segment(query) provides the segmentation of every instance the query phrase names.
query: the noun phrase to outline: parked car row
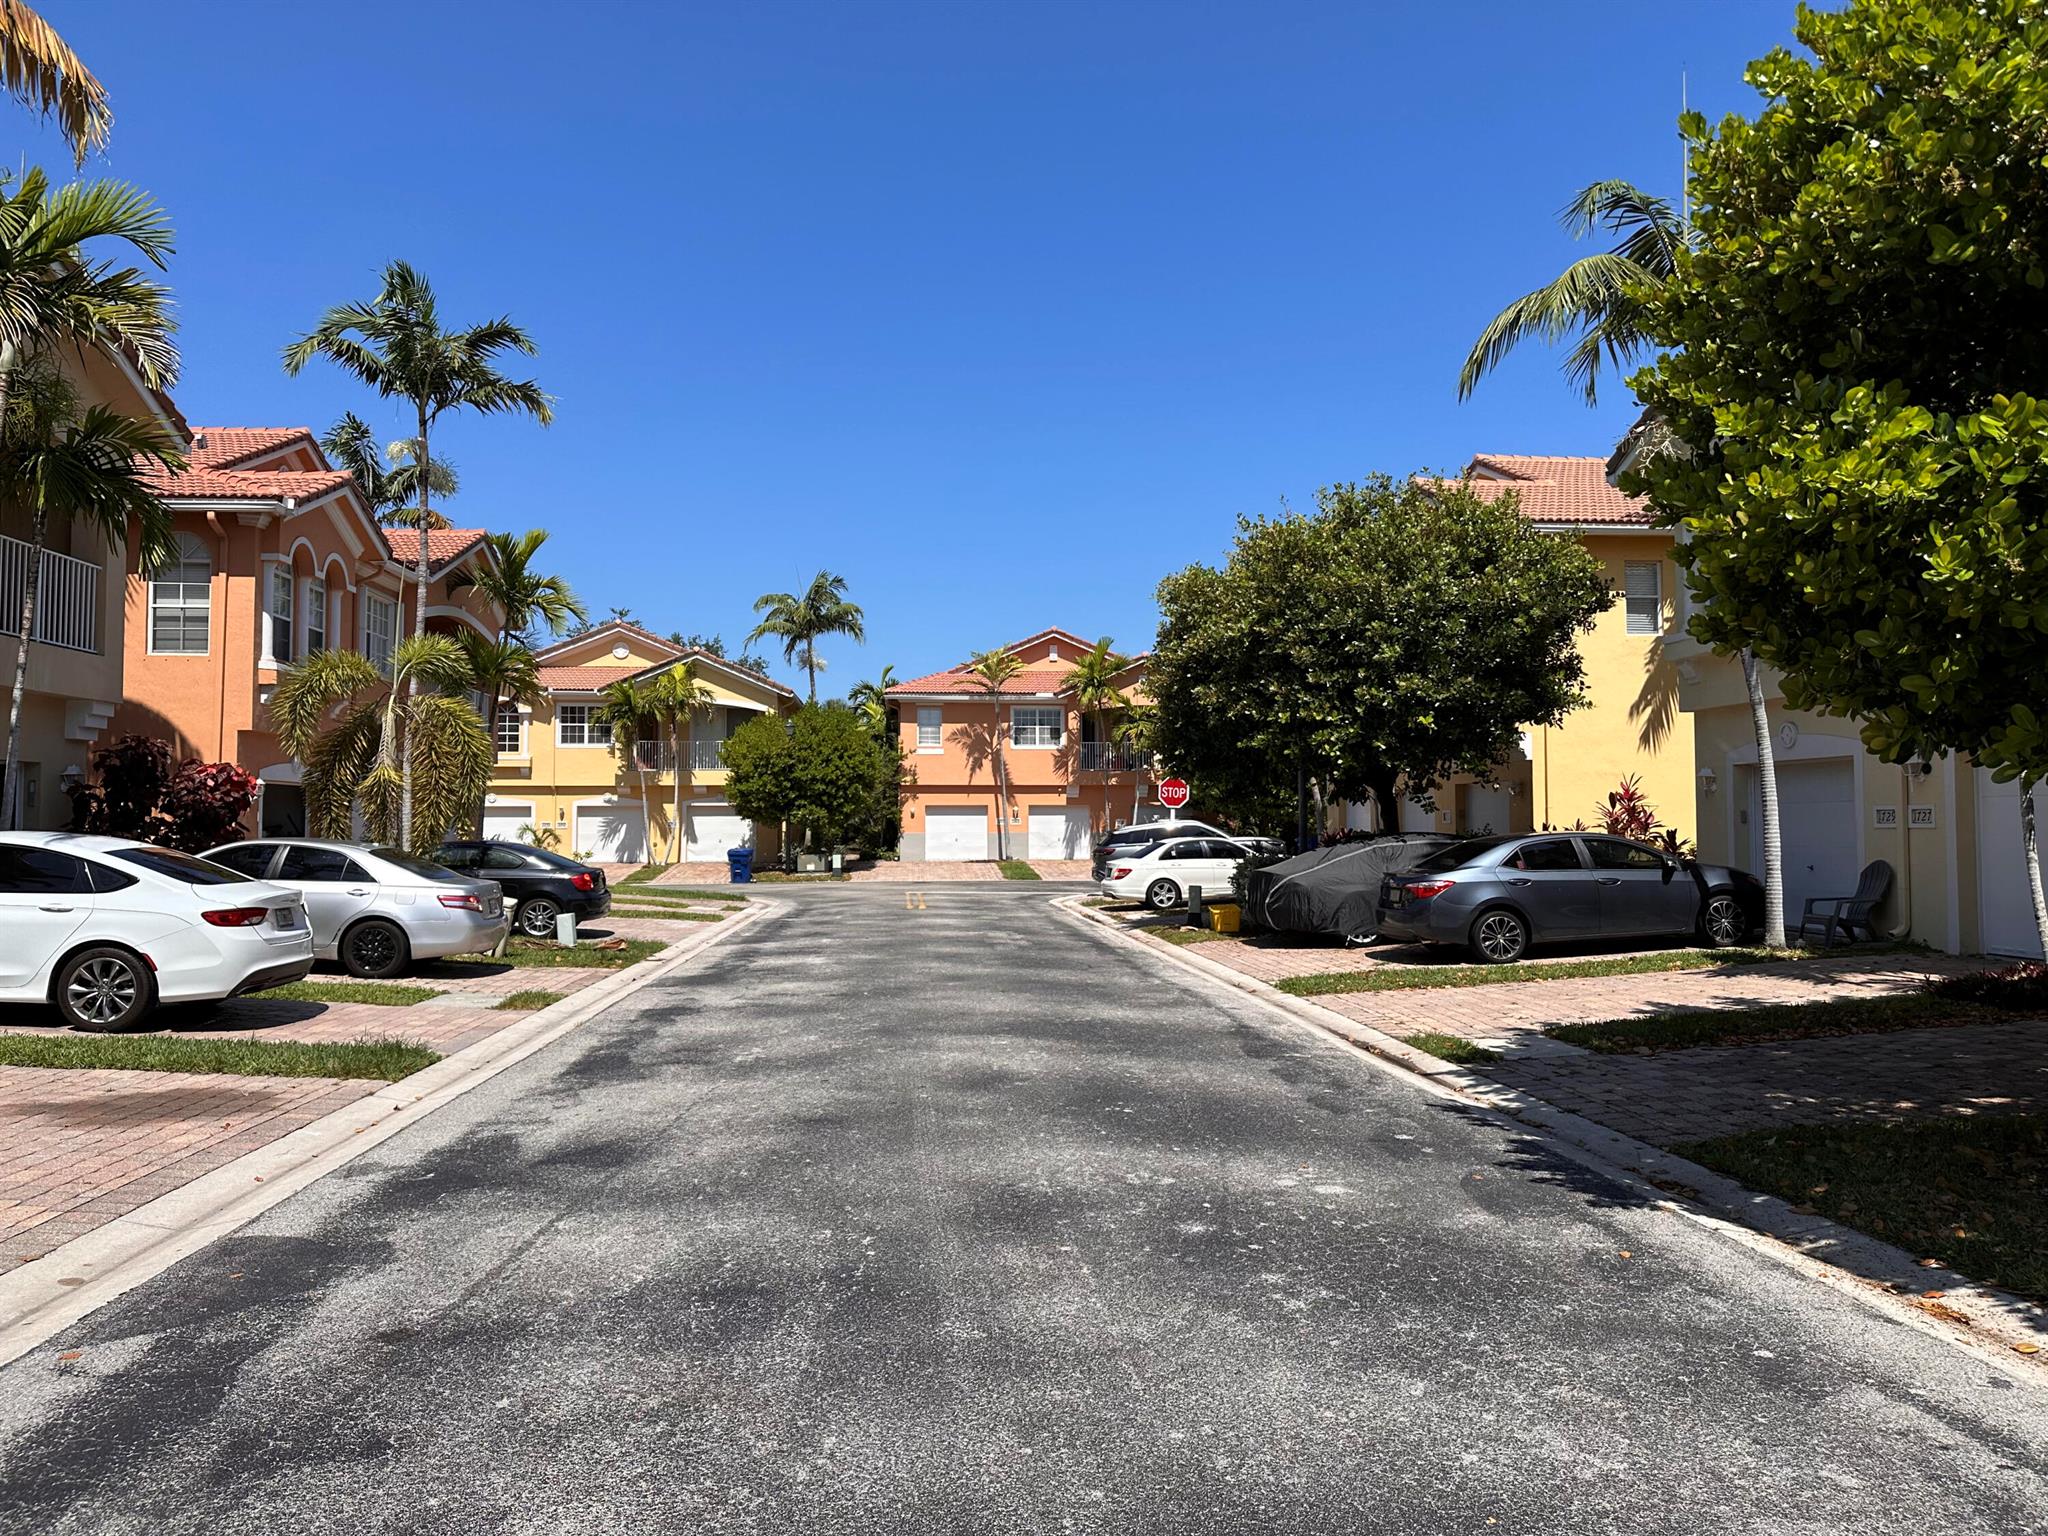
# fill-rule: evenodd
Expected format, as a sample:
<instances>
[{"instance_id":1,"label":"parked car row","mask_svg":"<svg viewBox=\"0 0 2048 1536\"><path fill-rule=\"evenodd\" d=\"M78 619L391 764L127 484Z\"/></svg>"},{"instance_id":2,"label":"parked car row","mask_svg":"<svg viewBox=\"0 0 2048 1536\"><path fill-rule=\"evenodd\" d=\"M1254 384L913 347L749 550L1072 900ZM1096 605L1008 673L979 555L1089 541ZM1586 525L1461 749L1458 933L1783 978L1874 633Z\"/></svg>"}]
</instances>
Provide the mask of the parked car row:
<instances>
[{"instance_id":1,"label":"parked car row","mask_svg":"<svg viewBox=\"0 0 2048 1536\"><path fill-rule=\"evenodd\" d=\"M318 959L337 962L354 976L382 979L402 974L413 962L494 950L516 924L529 935L553 934L558 914L599 917L611 907L603 872L545 850L491 841L450 841L431 862L398 849L305 839L266 838L236 842L194 856L127 839L67 833L0 832L0 1002L49 1003L74 1027L101 1031L133 1028L158 1004L215 1001L302 980Z\"/></svg>"}]
</instances>

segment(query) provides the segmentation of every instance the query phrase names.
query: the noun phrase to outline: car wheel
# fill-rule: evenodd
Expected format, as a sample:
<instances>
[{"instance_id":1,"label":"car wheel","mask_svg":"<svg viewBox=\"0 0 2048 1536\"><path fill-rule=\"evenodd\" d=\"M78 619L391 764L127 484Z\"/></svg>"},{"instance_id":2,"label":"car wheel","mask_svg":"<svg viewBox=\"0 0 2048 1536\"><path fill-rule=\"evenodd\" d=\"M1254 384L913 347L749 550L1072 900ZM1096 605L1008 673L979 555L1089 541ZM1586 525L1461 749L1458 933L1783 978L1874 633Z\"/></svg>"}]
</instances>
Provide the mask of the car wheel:
<instances>
[{"instance_id":1,"label":"car wheel","mask_svg":"<svg viewBox=\"0 0 2048 1536\"><path fill-rule=\"evenodd\" d=\"M72 1028L96 1032L114 1032L134 1028L153 1007L153 984L146 964L131 952L110 946L84 949L65 963L57 975L53 998L61 1015Z\"/></svg>"},{"instance_id":2,"label":"car wheel","mask_svg":"<svg viewBox=\"0 0 2048 1536\"><path fill-rule=\"evenodd\" d=\"M1145 903L1154 910L1164 912L1177 908L1181 902L1181 895L1178 885L1170 879L1161 878L1151 883L1146 892Z\"/></svg>"},{"instance_id":3,"label":"car wheel","mask_svg":"<svg viewBox=\"0 0 2048 1536\"><path fill-rule=\"evenodd\" d=\"M1496 909L1482 914L1471 931L1470 948L1475 958L1484 963L1505 964L1520 960L1526 952L1529 941L1528 925L1515 913L1505 909Z\"/></svg>"},{"instance_id":4,"label":"car wheel","mask_svg":"<svg viewBox=\"0 0 2048 1536\"><path fill-rule=\"evenodd\" d=\"M339 952L342 963L351 975L362 978L387 979L398 975L405 967L408 957L408 947L403 932L395 924L382 920L369 920L352 927L343 937Z\"/></svg>"},{"instance_id":5,"label":"car wheel","mask_svg":"<svg viewBox=\"0 0 2048 1536\"><path fill-rule=\"evenodd\" d=\"M518 925L522 933L530 937L550 939L554 937L556 921L560 908L554 901L544 897L533 897L521 903L518 910Z\"/></svg>"},{"instance_id":6,"label":"car wheel","mask_svg":"<svg viewBox=\"0 0 2048 1536\"><path fill-rule=\"evenodd\" d=\"M1735 897L1724 893L1710 897L1703 905L1699 920L1699 935L1710 947L1723 948L1738 945L1747 937L1748 921L1740 903Z\"/></svg>"}]
</instances>

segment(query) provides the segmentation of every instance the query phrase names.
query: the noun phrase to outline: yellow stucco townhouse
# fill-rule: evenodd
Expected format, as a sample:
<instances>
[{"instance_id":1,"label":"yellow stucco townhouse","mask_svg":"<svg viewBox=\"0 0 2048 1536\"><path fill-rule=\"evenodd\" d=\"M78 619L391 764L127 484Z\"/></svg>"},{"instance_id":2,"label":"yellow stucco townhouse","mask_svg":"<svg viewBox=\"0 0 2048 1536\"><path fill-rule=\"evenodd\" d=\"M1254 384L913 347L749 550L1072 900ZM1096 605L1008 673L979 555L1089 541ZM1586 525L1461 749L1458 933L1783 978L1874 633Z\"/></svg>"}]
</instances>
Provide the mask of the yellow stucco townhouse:
<instances>
[{"instance_id":1,"label":"yellow stucco townhouse","mask_svg":"<svg viewBox=\"0 0 2048 1536\"><path fill-rule=\"evenodd\" d=\"M484 836L529 841L528 827L553 831L561 851L600 862L641 862L648 857L650 829L654 857L666 858L672 845L671 809L678 771L682 775L683 859L720 860L731 846L751 845L762 858L772 857L777 828L755 826L736 814L722 794L726 776L719 757L721 742L750 717L794 710L798 695L780 683L699 648L678 646L628 622L609 622L538 652L544 696L538 706L505 706L497 718L497 767L483 813ZM669 744L651 738L617 744L601 715L601 689L624 678L647 680L686 661L714 700L693 723L679 765ZM641 805L641 765L646 767L649 806Z\"/></svg>"}]
</instances>

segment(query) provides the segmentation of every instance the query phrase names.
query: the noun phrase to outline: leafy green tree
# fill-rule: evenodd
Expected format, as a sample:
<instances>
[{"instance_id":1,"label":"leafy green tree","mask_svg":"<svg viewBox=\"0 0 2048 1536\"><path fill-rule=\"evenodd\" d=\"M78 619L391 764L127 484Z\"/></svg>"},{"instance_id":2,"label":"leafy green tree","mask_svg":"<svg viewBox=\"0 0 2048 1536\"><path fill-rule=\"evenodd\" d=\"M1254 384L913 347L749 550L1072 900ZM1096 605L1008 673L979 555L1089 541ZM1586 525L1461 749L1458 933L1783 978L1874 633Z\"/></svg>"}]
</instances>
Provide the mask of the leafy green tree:
<instances>
[{"instance_id":1,"label":"leafy green tree","mask_svg":"<svg viewBox=\"0 0 2048 1536\"><path fill-rule=\"evenodd\" d=\"M1106 724L1108 712L1122 707L1125 699L1118 681L1130 663L1128 658L1114 651L1111 638L1103 635L1088 651L1077 657L1063 680L1063 686L1072 696L1077 710L1095 722L1097 743L1104 756L1100 769L1104 791L1104 816L1106 824L1109 814L1109 788L1113 770Z\"/></svg>"},{"instance_id":2,"label":"leafy green tree","mask_svg":"<svg viewBox=\"0 0 2048 1536\"><path fill-rule=\"evenodd\" d=\"M1396 825L1399 785L1416 795L1458 771L1485 775L1515 750L1523 728L1556 723L1585 700L1577 637L1615 600L1598 563L1579 543L1535 531L1507 498L1488 503L1463 485L1379 478L1321 490L1314 514L1241 521L1236 545L1222 570L1192 565L1159 586L1162 622L1146 680L1156 706L1155 744L1168 769L1191 779L1206 803L1267 807L1304 780L1327 796L1374 802L1384 825Z\"/></svg>"},{"instance_id":3,"label":"leafy green tree","mask_svg":"<svg viewBox=\"0 0 2048 1536\"><path fill-rule=\"evenodd\" d=\"M508 379L498 366L505 353L532 355L537 349L528 334L505 317L455 332L443 329L432 284L405 261L393 261L384 269L380 291L374 301L332 307L311 331L283 351L284 370L294 377L316 358L325 357L382 397L403 399L413 406L418 424L410 466L417 503L410 521L419 529L415 637L424 637L430 568L428 533L436 524L430 501L436 484L431 449L431 429L449 411L526 414L545 426L552 421L552 402L534 381ZM403 840L410 844L414 792L412 760L408 755L401 764L400 819Z\"/></svg>"},{"instance_id":4,"label":"leafy green tree","mask_svg":"<svg viewBox=\"0 0 2048 1536\"><path fill-rule=\"evenodd\" d=\"M1009 817L1009 796L1007 788L1001 697L1003 690L1022 668L1022 661L1007 648L974 653L964 671L988 694L991 704L991 730L989 740L989 753L997 789L995 815L999 859L1008 859L1007 828Z\"/></svg>"},{"instance_id":5,"label":"leafy green tree","mask_svg":"<svg viewBox=\"0 0 2048 1536\"><path fill-rule=\"evenodd\" d=\"M843 635L864 644L864 618L861 608L846 598L847 584L843 577L821 570L802 594L768 593L756 600L755 612L764 616L746 638L745 645L770 636L782 641L786 661L794 661L800 653L809 678L808 702L816 703L816 676L822 665L816 654L816 641L834 635Z\"/></svg>"},{"instance_id":6,"label":"leafy green tree","mask_svg":"<svg viewBox=\"0 0 2048 1536\"><path fill-rule=\"evenodd\" d=\"M2048 375L2048 15L2020 0L1965 6L1938 0L1856 0L1838 12L1801 11L1796 32L1811 57L1778 48L1747 73L1767 103L1754 120L1688 118L1697 242L1649 307L1649 331L1664 353L1632 383L1689 451L1650 456L1630 482L1683 530L1678 549L1699 604L1692 632L1714 645L1746 644L1783 674L1787 704L1857 720L1868 748L1889 763L1961 751L2029 792L2048 764L2048 402L2030 392ZM2038 892L2038 859L2024 814L2021 829ZM2048 909L2036 894L2036 917L2048 948Z\"/></svg>"},{"instance_id":7,"label":"leafy green tree","mask_svg":"<svg viewBox=\"0 0 2048 1536\"><path fill-rule=\"evenodd\" d=\"M885 791L893 797L892 765L854 711L841 706L804 705L791 716L760 716L740 727L724 745L728 799L738 813L756 821L786 822L805 828L821 847L847 843L872 847L882 831L878 814Z\"/></svg>"},{"instance_id":8,"label":"leafy green tree","mask_svg":"<svg viewBox=\"0 0 2048 1536\"><path fill-rule=\"evenodd\" d=\"M45 117L54 116L80 167L89 152L106 148L113 118L104 87L48 23L21 0L0 0L0 87Z\"/></svg>"},{"instance_id":9,"label":"leafy green tree","mask_svg":"<svg viewBox=\"0 0 2048 1536\"><path fill-rule=\"evenodd\" d=\"M183 464L177 444L154 423L131 418L99 404L81 410L77 391L47 358L14 368L13 389L0 412L0 503L27 511L30 557L25 563L20 608L9 617L18 625L4 763L0 776L0 830L19 827L21 721L40 594L41 559L53 518L64 517L99 531L114 549L125 549L133 530L142 571L150 571L172 557L172 515L146 480L146 467L176 468Z\"/></svg>"}]
</instances>

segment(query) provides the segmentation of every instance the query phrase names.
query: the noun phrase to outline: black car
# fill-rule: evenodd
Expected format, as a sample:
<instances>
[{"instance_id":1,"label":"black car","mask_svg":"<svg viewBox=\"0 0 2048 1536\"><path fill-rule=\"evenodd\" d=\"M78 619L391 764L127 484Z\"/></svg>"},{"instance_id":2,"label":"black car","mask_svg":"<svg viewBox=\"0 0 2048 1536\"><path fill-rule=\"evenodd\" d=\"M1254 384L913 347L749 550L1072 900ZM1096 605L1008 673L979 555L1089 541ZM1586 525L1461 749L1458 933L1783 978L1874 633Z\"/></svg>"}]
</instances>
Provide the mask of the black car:
<instances>
[{"instance_id":1,"label":"black car","mask_svg":"<svg viewBox=\"0 0 2048 1536\"><path fill-rule=\"evenodd\" d=\"M433 856L436 863L459 873L491 879L501 886L507 903L516 903L514 929L531 937L553 937L558 913L572 912L580 922L605 915L611 909L611 897L603 871L555 852L522 843L490 840L460 840L444 843Z\"/></svg>"},{"instance_id":2,"label":"black car","mask_svg":"<svg viewBox=\"0 0 2048 1536\"><path fill-rule=\"evenodd\" d=\"M1192 820L1159 820L1129 824L1098 837L1092 850L1091 877L1098 882L1107 878L1111 860L1120 853L1129 853L1171 837L1196 836L1230 838L1230 834L1209 824Z\"/></svg>"}]
</instances>

